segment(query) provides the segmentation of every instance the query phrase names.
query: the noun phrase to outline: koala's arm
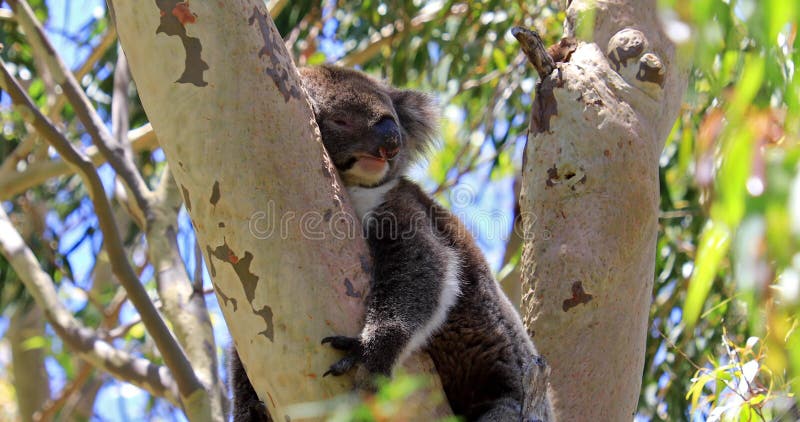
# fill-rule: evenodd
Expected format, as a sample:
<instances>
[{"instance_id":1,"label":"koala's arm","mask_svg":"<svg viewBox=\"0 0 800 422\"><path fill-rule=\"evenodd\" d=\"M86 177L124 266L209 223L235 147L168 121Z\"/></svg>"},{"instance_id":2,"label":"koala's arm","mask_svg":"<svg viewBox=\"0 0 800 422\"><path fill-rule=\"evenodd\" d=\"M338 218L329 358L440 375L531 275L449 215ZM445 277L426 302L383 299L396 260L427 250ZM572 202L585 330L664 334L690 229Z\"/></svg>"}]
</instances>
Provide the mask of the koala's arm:
<instances>
[{"instance_id":1,"label":"koala's arm","mask_svg":"<svg viewBox=\"0 0 800 422\"><path fill-rule=\"evenodd\" d=\"M347 356L332 366L328 373L339 375L347 371L357 363L361 363L371 374L389 376L400 358L425 345L432 333L445 321L448 308L454 303L458 293L458 256L436 236L426 217L414 220L398 221L398 214L389 212L392 218L381 218L371 222L368 228L368 240L373 256L373 279L365 317L365 325L358 338L335 336L324 339L322 343L330 343L335 348L349 352Z\"/></svg>"},{"instance_id":2,"label":"koala's arm","mask_svg":"<svg viewBox=\"0 0 800 422\"><path fill-rule=\"evenodd\" d=\"M233 422L272 422L265 405L259 398L252 385L246 373L235 347L231 346L229 354L230 363L229 376L229 382L231 386L232 394L232 410L231 410Z\"/></svg>"}]
</instances>

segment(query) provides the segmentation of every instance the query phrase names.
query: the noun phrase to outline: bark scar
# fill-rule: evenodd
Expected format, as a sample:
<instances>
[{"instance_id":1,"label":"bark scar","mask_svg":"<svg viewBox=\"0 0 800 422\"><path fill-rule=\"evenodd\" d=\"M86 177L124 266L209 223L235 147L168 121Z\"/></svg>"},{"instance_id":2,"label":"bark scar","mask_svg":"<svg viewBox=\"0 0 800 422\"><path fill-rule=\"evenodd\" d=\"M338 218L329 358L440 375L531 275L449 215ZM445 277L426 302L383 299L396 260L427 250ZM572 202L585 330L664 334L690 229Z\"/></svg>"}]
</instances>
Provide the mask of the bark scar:
<instances>
[{"instance_id":1,"label":"bark scar","mask_svg":"<svg viewBox=\"0 0 800 422\"><path fill-rule=\"evenodd\" d=\"M660 59L655 55L651 53L648 53L643 55L639 63L640 67L636 75L636 79L643 82L650 82L656 84L663 89L664 84L665 74L666 73Z\"/></svg>"},{"instance_id":2,"label":"bark scar","mask_svg":"<svg viewBox=\"0 0 800 422\"><path fill-rule=\"evenodd\" d=\"M172 15L178 19L182 25L191 24L195 23L197 20L197 15L190 10L188 1L177 3L172 10Z\"/></svg>"},{"instance_id":3,"label":"bark scar","mask_svg":"<svg viewBox=\"0 0 800 422\"><path fill-rule=\"evenodd\" d=\"M181 185L182 193L184 198L184 202L186 207L189 212L191 212L192 208L190 196L188 189L182 184Z\"/></svg>"},{"instance_id":4,"label":"bark scar","mask_svg":"<svg viewBox=\"0 0 800 422\"><path fill-rule=\"evenodd\" d=\"M562 306L563 311L566 312L570 309L581 304L585 304L591 301L593 297L593 295L586 293L583 288L581 281L575 281L572 285L571 289L572 297L564 300Z\"/></svg>"},{"instance_id":5,"label":"bark scar","mask_svg":"<svg viewBox=\"0 0 800 422\"><path fill-rule=\"evenodd\" d=\"M223 244L218 246L212 250L210 246L206 246L210 258L212 256L225 263L230 264L240 281L245 292L246 298L249 303L253 312L264 320L266 324L266 328L259 333L274 342L273 314L271 308L266 305L258 309L254 307L253 302L259 277L250 271L250 266L254 257L252 253L248 251L244 251L244 256L240 257L232 250L224 239Z\"/></svg>"},{"instance_id":6,"label":"bark scar","mask_svg":"<svg viewBox=\"0 0 800 422\"><path fill-rule=\"evenodd\" d=\"M648 43L646 38L642 32L633 28L624 28L616 33L609 41L606 53L615 71L619 72L622 66L626 66L629 60L638 58L648 48Z\"/></svg>"},{"instance_id":7,"label":"bark scar","mask_svg":"<svg viewBox=\"0 0 800 422\"><path fill-rule=\"evenodd\" d=\"M558 105L554 93L555 88L562 86L560 71L558 75L544 79L537 85L536 92L536 96L532 107L530 128L531 132L537 134L539 133L550 132L550 121L552 117L558 115Z\"/></svg>"},{"instance_id":8,"label":"bark scar","mask_svg":"<svg viewBox=\"0 0 800 422\"><path fill-rule=\"evenodd\" d=\"M232 304L234 312L238 310L238 304L237 300L226 295L224 293L216 284L213 285L214 289L219 297L222 299L224 307L225 306L227 306L229 302L230 303Z\"/></svg>"},{"instance_id":9,"label":"bark scar","mask_svg":"<svg viewBox=\"0 0 800 422\"><path fill-rule=\"evenodd\" d=\"M558 114L558 105L553 90L564 85L560 71L554 75L553 70L557 69L557 63L568 62L573 52L577 49L578 43L574 38L564 38L557 44L546 50L540 36L536 31L521 27L513 27L511 33L517 38L524 53L539 75L540 81L536 88L536 94L532 108L530 129L532 133L536 134L550 131L550 118Z\"/></svg>"},{"instance_id":10,"label":"bark scar","mask_svg":"<svg viewBox=\"0 0 800 422\"><path fill-rule=\"evenodd\" d=\"M188 2L183 2L176 0L156 0L156 4L160 12L160 23L156 30L156 34L163 33L169 36L176 36L180 38L185 51L185 64L183 73L176 82L179 83L190 83L201 88L209 84L203 78L203 72L209 69L208 64L201 58L202 48L202 44L198 38L188 36L184 25L188 23L194 23L196 20L196 15L189 10Z\"/></svg>"},{"instance_id":11,"label":"bark scar","mask_svg":"<svg viewBox=\"0 0 800 422\"><path fill-rule=\"evenodd\" d=\"M210 203L215 207L221 197L220 187L218 181L215 181L213 186L212 189L212 193L210 197Z\"/></svg>"},{"instance_id":12,"label":"bark scar","mask_svg":"<svg viewBox=\"0 0 800 422\"><path fill-rule=\"evenodd\" d=\"M345 278L344 283L346 290L346 295L352 297L357 298L361 298L362 296L363 295L359 292L355 291L354 287L350 279L349 278Z\"/></svg>"},{"instance_id":13,"label":"bark scar","mask_svg":"<svg viewBox=\"0 0 800 422\"><path fill-rule=\"evenodd\" d=\"M573 53L577 50L578 44L577 39L570 37L565 37L560 40L558 44L554 44L547 49L548 54L550 55L555 63L564 63L569 62Z\"/></svg>"},{"instance_id":14,"label":"bark scar","mask_svg":"<svg viewBox=\"0 0 800 422\"><path fill-rule=\"evenodd\" d=\"M266 66L265 73L270 76L276 86L283 95L286 103L292 98L301 99L301 92L296 82L296 78L292 78L289 71L291 63L288 63L280 58L276 51L280 53L281 49L285 48L282 39L272 24L268 21L269 17L266 13L260 11L258 7L254 7L253 12L247 23L252 26L256 21L265 45L258 52L258 57L268 56L270 60L271 66Z\"/></svg>"}]
</instances>

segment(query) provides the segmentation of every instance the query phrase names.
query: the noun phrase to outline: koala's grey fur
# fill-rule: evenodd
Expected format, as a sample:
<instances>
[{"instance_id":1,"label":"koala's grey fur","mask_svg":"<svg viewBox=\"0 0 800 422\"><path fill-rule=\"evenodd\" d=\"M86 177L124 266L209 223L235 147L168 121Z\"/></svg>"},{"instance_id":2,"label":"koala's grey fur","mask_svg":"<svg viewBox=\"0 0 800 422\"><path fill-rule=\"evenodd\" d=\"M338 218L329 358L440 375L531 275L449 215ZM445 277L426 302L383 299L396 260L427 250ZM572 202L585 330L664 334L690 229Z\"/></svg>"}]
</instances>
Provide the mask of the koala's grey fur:
<instances>
[{"instance_id":1,"label":"koala's grey fur","mask_svg":"<svg viewBox=\"0 0 800 422\"><path fill-rule=\"evenodd\" d=\"M411 161L429 147L436 132L438 114L432 97L420 92L394 89L359 72L331 66L300 69L304 84L311 98L324 144L347 187L356 210L362 220L373 260L371 292L368 298L365 325L358 337L332 336L322 340L346 354L324 374L340 375L361 364L370 374L390 376L393 368L409 353L420 348L431 354L453 412L469 421L552 421L552 411L547 392L548 367L536 352L517 313L500 289L476 243L463 224L450 212L436 203L415 184L401 176ZM261 417L263 407L250 386L234 382L234 404L235 420L268 420L268 416ZM386 172L367 174L358 169L357 157L389 157ZM233 380L246 380L246 375L233 373ZM234 362L232 370L243 372L241 363ZM252 409L235 409L239 403L256 407ZM399 146L396 153L385 152Z\"/></svg>"}]
</instances>

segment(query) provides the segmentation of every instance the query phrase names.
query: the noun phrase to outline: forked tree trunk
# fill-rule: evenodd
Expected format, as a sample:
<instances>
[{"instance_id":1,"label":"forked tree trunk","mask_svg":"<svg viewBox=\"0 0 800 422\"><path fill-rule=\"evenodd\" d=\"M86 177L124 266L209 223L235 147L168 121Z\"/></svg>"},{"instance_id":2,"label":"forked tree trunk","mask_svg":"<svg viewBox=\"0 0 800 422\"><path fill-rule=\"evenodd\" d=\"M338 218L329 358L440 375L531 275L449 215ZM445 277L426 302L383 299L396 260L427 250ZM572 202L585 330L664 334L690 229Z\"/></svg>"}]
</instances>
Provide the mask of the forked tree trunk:
<instances>
[{"instance_id":1,"label":"forked tree trunk","mask_svg":"<svg viewBox=\"0 0 800 422\"><path fill-rule=\"evenodd\" d=\"M323 148L306 95L300 87L297 72L263 1L200 2L116 0L112 2L118 32L142 101L189 211L231 335L255 388L276 421L292 418L291 405L327 399L352 389L352 377L320 377L340 355L319 343L324 336L335 334L356 335L360 329L367 284L368 251L338 178Z\"/></svg>"},{"instance_id":2,"label":"forked tree trunk","mask_svg":"<svg viewBox=\"0 0 800 422\"><path fill-rule=\"evenodd\" d=\"M526 238L522 260L525 323L539 351L551 365L551 390L558 421L626 421L634 417L641 385L649 307L654 270L659 204L658 158L676 117L688 75L677 62L674 47L661 29L655 0L575 1L567 2L567 36L578 36L576 28L589 29L575 51L542 80L534 103L523 170L521 207Z\"/></svg>"}]
</instances>

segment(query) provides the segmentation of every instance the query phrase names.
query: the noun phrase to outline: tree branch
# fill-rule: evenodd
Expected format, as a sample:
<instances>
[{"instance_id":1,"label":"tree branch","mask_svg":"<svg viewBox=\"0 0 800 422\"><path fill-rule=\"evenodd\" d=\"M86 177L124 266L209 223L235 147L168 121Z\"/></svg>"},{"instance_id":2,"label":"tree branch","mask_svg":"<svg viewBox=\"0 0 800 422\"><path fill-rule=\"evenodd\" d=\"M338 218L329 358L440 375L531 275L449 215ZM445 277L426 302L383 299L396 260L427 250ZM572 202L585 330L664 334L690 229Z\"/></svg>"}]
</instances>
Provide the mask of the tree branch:
<instances>
[{"instance_id":1,"label":"tree branch","mask_svg":"<svg viewBox=\"0 0 800 422\"><path fill-rule=\"evenodd\" d=\"M140 314L149 334L153 337L155 343L176 380L182 397L186 398L198 391L204 391L182 350L170 332L129 264L118 230L114 221L112 211L101 181L91 161L83 154L74 149L72 145L35 106L33 102L9 72L4 62L0 62L2 73L0 85L10 96L15 104L22 109L22 114L36 129L78 173L87 187L104 237L104 247L110 258L112 270L128 293L129 299Z\"/></svg>"},{"instance_id":2,"label":"tree branch","mask_svg":"<svg viewBox=\"0 0 800 422\"><path fill-rule=\"evenodd\" d=\"M198 377L206 388L211 400L212 416L217 420L224 419L223 407L226 395L217 375L216 343L204 295L196 293L179 250L177 239L177 218L182 199L167 164L164 170L157 188L154 194L152 204L155 217L147 229L148 256L154 269L156 284L162 304L161 309L171 324L177 338L184 349Z\"/></svg>"},{"instance_id":3,"label":"tree branch","mask_svg":"<svg viewBox=\"0 0 800 422\"><path fill-rule=\"evenodd\" d=\"M53 281L40 267L37 259L16 230L2 207L0 207L0 252L8 261L38 305L44 312L46 317L59 337L82 357L93 365L141 388L156 396L165 398L177 406L180 402L174 382L166 368L153 364L145 359L136 358L122 351L117 350L110 344L102 340L76 320L59 300Z\"/></svg>"},{"instance_id":4,"label":"tree branch","mask_svg":"<svg viewBox=\"0 0 800 422\"><path fill-rule=\"evenodd\" d=\"M118 44L117 49L118 55L114 70L114 75L111 106L111 115L112 135L116 143L123 146L126 151L126 156L130 157L131 153L128 149L128 143L127 133L129 129L129 116L128 89L131 79L127 61L121 48Z\"/></svg>"},{"instance_id":5,"label":"tree branch","mask_svg":"<svg viewBox=\"0 0 800 422\"><path fill-rule=\"evenodd\" d=\"M114 70L114 75L111 105L111 113L112 135L116 145L120 148L116 153L122 153L121 159L133 163L133 155L127 135L129 127L129 116L128 89L131 82L131 78L126 58L119 44L117 50L118 55ZM124 189L124 195L117 196L117 201L124 201L124 208L142 229L146 230L149 226L145 213L150 213L151 201L146 205L146 210L136 206L129 199L132 195L130 188L125 183L120 184ZM136 174L139 174L137 169Z\"/></svg>"},{"instance_id":6,"label":"tree branch","mask_svg":"<svg viewBox=\"0 0 800 422\"><path fill-rule=\"evenodd\" d=\"M536 31L527 29L522 27L514 27L511 31L513 36L517 38L524 53L539 75L540 79L547 77L555 68L555 64L552 58L548 53L544 46L542 39Z\"/></svg>"},{"instance_id":7,"label":"tree branch","mask_svg":"<svg viewBox=\"0 0 800 422\"><path fill-rule=\"evenodd\" d=\"M520 203L524 236L522 267L524 322L538 349L551 365L550 392L557 420L630 420L640 396L657 247L659 195L659 156L677 115L687 79L670 40L663 31L656 0L572 0L566 10L565 39L545 51L534 32L515 31L541 77L533 102L523 165Z\"/></svg>"},{"instance_id":8,"label":"tree branch","mask_svg":"<svg viewBox=\"0 0 800 422\"><path fill-rule=\"evenodd\" d=\"M39 48L46 51L46 62L56 82L61 86L65 96L73 106L76 114L95 144L127 186L135 199L137 205L145 216L146 220L150 218L148 210L149 200L149 189L122 145L116 143L100 117L96 112L72 73L66 66L51 44L30 7L25 0L8 0L27 36L33 48Z\"/></svg>"},{"instance_id":9,"label":"tree branch","mask_svg":"<svg viewBox=\"0 0 800 422\"><path fill-rule=\"evenodd\" d=\"M94 66L106 52L115 42L117 38L116 28L112 25L109 25L107 30L96 47L92 51L80 67L73 72L76 80L82 79Z\"/></svg>"},{"instance_id":10,"label":"tree branch","mask_svg":"<svg viewBox=\"0 0 800 422\"><path fill-rule=\"evenodd\" d=\"M12 195L21 192L39 184L46 179L38 182L32 185L25 185L18 191L12 194L6 195L6 188L12 184L11 179L17 180L18 177L26 177L21 173L15 173L17 163L26 157L35 148L37 137L35 132L27 135L18 146L17 146L0 166L0 195L0 200L7 199ZM114 27L110 26L106 33L81 66L74 72L76 80L79 80L88 73L99 59L114 42L116 39L116 31ZM52 107L47 114L52 120L60 114L66 102L66 98L62 95L58 95ZM40 165L38 161L33 164L35 166ZM47 161L41 161L45 166ZM66 168L65 164L61 167Z\"/></svg>"},{"instance_id":11,"label":"tree branch","mask_svg":"<svg viewBox=\"0 0 800 422\"><path fill-rule=\"evenodd\" d=\"M58 396L47 401L33 416L34 421L49 421L53 420L57 412L66 404L68 400L84 386L92 374L93 370L93 366L84 363L78 368L78 373L73 380L66 385L58 392Z\"/></svg>"},{"instance_id":12,"label":"tree branch","mask_svg":"<svg viewBox=\"0 0 800 422\"><path fill-rule=\"evenodd\" d=\"M54 160L32 163L25 170L5 175L0 180L0 200L7 200L25 191L41 184L53 178L64 176L74 173L74 169L68 164L61 160ZM129 132L128 136L132 150L136 152L154 149L158 147L158 141L149 123ZM83 154L87 156L95 166L99 166L106 162L105 156L93 145L84 150Z\"/></svg>"}]
</instances>

